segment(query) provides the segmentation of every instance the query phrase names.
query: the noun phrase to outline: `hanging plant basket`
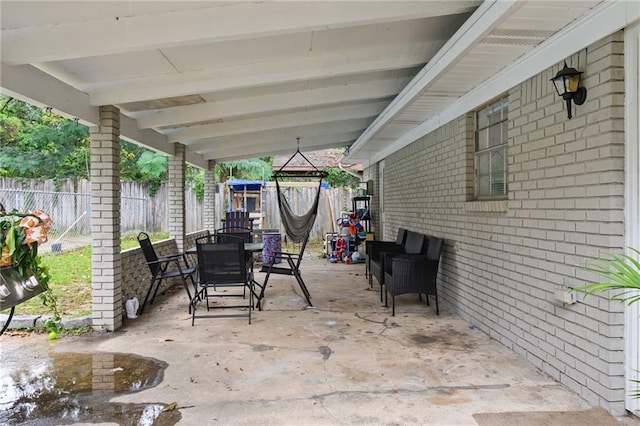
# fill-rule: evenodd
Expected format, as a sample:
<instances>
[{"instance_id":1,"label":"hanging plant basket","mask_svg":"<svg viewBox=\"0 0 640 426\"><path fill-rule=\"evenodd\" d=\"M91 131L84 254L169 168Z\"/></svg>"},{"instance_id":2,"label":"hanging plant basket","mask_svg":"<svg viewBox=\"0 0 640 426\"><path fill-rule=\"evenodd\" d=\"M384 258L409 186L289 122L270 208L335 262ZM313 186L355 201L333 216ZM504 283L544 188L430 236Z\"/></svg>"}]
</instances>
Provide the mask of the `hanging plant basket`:
<instances>
[{"instance_id":1,"label":"hanging plant basket","mask_svg":"<svg viewBox=\"0 0 640 426\"><path fill-rule=\"evenodd\" d=\"M48 215L40 211L25 214L16 212L6 212L0 211L0 244L1 248L0 255L0 310L8 309L48 289L46 285L48 278L45 271L39 264L38 245L47 241L47 234L51 227L51 220Z\"/></svg>"}]
</instances>

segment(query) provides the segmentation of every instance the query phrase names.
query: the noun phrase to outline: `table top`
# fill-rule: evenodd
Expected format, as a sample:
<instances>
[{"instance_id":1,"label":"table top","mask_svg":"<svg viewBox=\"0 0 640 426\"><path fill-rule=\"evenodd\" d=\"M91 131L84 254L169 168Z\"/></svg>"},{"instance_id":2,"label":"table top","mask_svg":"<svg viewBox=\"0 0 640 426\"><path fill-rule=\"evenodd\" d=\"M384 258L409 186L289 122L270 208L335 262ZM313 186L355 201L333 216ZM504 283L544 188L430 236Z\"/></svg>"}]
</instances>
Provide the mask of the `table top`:
<instances>
[{"instance_id":1,"label":"table top","mask_svg":"<svg viewBox=\"0 0 640 426\"><path fill-rule=\"evenodd\" d=\"M263 249L264 244L262 243L244 243L244 250L248 252L261 252ZM196 246L192 246L194 247L191 247L184 252L187 254L197 254L197 250Z\"/></svg>"},{"instance_id":2,"label":"table top","mask_svg":"<svg viewBox=\"0 0 640 426\"><path fill-rule=\"evenodd\" d=\"M263 249L264 244L262 243L245 243L244 245L244 249L245 251L254 252L261 252Z\"/></svg>"}]
</instances>

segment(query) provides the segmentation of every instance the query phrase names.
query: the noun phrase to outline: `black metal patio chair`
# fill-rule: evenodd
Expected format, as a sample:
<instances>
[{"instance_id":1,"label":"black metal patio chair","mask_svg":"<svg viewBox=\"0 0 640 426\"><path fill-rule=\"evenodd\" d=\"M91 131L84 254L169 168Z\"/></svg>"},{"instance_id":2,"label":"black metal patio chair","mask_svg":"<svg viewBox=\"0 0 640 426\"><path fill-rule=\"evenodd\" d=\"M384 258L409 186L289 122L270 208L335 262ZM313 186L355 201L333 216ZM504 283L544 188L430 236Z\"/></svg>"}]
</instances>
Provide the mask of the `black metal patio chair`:
<instances>
[{"instance_id":1,"label":"black metal patio chair","mask_svg":"<svg viewBox=\"0 0 640 426\"><path fill-rule=\"evenodd\" d=\"M223 242L235 242L239 238L245 243L250 243L254 240L253 233L252 229L243 227L235 226L237 227L225 227L215 230L216 242L220 243ZM248 268L253 271L251 263L253 259L253 253L245 251L245 255Z\"/></svg>"},{"instance_id":2,"label":"black metal patio chair","mask_svg":"<svg viewBox=\"0 0 640 426\"><path fill-rule=\"evenodd\" d=\"M227 235L210 235L210 242L198 241L196 247L198 259L198 289L191 301L192 326L197 318L248 317L250 325L254 300L253 281L250 276L250 270L247 263L244 247L244 241L240 238ZM241 312L223 314L205 314L197 315L198 306L202 301L205 305L208 311L215 309L235 309ZM209 303L216 298L222 299L231 297L238 297L247 301L243 304Z\"/></svg>"},{"instance_id":3,"label":"black metal patio chair","mask_svg":"<svg viewBox=\"0 0 640 426\"><path fill-rule=\"evenodd\" d=\"M232 237L230 241L234 241L235 237L240 237L244 242L248 243L253 242L253 232L251 228L236 226L231 227L225 227L215 230L215 235L219 236L218 242L224 242L225 235Z\"/></svg>"},{"instance_id":4,"label":"black metal patio chair","mask_svg":"<svg viewBox=\"0 0 640 426\"><path fill-rule=\"evenodd\" d=\"M256 306L261 309L261 301L264 296L264 292L271 274L276 274L294 276L309 306L312 307L311 296L302 278L300 268L306 246L309 239L310 229L301 242L299 253L281 252L277 252L270 258L268 263L262 265L261 272L266 272L266 276L261 288L260 295ZM283 263L276 263L281 259Z\"/></svg>"},{"instance_id":5,"label":"black metal patio chair","mask_svg":"<svg viewBox=\"0 0 640 426\"><path fill-rule=\"evenodd\" d=\"M180 278L190 300L192 296L186 279L190 279L192 286L195 292L195 282L193 275L196 269L190 266L186 257L184 254L176 254L160 257L158 257L147 233L141 232L136 236L151 274L149 286L143 302L139 308L138 315L142 314L147 303L153 304L154 300L162 282L167 279ZM191 313L191 305L189 305L189 313Z\"/></svg>"}]
</instances>

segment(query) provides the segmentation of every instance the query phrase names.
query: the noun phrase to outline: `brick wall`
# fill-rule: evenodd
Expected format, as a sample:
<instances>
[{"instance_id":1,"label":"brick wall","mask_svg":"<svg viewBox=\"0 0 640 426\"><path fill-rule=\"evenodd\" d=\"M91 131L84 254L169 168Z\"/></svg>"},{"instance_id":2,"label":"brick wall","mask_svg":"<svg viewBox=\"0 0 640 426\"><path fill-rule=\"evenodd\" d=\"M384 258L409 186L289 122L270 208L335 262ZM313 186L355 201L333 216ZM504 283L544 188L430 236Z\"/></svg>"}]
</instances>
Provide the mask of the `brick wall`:
<instances>
[{"instance_id":1,"label":"brick wall","mask_svg":"<svg viewBox=\"0 0 640 426\"><path fill-rule=\"evenodd\" d=\"M557 65L511 89L509 95L509 200L493 202L473 201L473 114L460 117L387 158L384 174L385 239L393 239L398 226L444 237L446 241L439 280L440 298L447 307L579 394L590 404L603 406L615 414L624 414L624 376L623 307L600 296L593 296L576 304L563 306L554 300L553 293L564 286L578 286L596 278L583 268L607 252L621 251L624 244L624 162L623 105L624 99L623 34L617 33L568 58L568 63L584 72L584 86L589 89L586 104L575 107L573 119L568 120L564 103L556 94L549 80L563 64ZM375 178L376 164L368 172Z\"/></svg>"}]
</instances>

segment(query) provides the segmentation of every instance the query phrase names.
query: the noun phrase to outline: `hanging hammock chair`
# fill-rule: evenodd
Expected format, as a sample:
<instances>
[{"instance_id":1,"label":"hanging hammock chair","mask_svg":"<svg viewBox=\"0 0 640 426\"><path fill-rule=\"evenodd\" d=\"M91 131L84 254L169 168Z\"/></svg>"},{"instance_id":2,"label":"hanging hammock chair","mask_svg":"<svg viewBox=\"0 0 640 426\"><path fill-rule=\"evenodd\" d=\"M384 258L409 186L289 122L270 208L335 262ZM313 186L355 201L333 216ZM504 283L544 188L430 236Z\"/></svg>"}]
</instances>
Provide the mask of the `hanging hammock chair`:
<instances>
[{"instance_id":1,"label":"hanging hammock chair","mask_svg":"<svg viewBox=\"0 0 640 426\"><path fill-rule=\"evenodd\" d=\"M317 215L320 193L323 180L328 174L320 170L308 160L308 158L302 154L298 148L294 154L279 169L274 175L281 218L286 234L291 241L298 243L307 238L314 224ZM292 178L318 179L318 188L312 205L308 211L301 215L294 213L284 193L281 189L280 184L281 180ZM285 171L286 166L298 155L302 157L313 169L313 171Z\"/></svg>"},{"instance_id":2,"label":"hanging hammock chair","mask_svg":"<svg viewBox=\"0 0 640 426\"><path fill-rule=\"evenodd\" d=\"M266 273L265 280L261 287L260 295L258 297L257 308L262 309L261 302L271 274L277 274L294 276L309 306L312 306L310 294L301 276L300 267L306 245L317 215L322 180L328 175L324 172L319 170L301 153L299 147L289 159L274 175L281 218L287 237L295 243L301 243L299 253L290 253L282 252L273 256L267 264L263 265L261 271ZM313 204L307 212L301 215L294 213L285 195L280 186L280 180L292 178L318 179L318 189ZM311 165L313 170L304 172L287 170L284 168L298 155ZM276 264L282 260L282 265Z\"/></svg>"}]
</instances>

